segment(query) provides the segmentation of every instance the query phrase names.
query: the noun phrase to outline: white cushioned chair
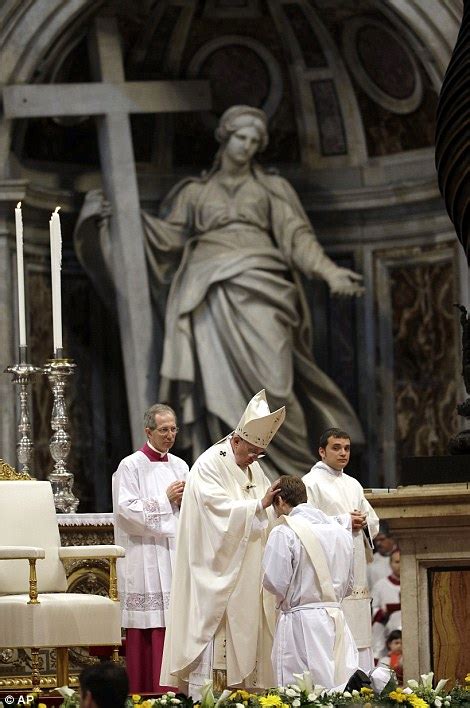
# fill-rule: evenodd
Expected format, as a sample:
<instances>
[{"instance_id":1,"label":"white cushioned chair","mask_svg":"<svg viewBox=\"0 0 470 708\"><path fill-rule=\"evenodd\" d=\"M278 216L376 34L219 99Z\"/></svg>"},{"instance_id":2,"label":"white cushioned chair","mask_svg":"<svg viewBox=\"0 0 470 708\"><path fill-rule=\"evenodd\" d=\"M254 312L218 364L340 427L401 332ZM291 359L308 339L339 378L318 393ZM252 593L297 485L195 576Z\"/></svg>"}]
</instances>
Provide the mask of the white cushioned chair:
<instances>
[{"instance_id":1,"label":"white cushioned chair","mask_svg":"<svg viewBox=\"0 0 470 708\"><path fill-rule=\"evenodd\" d=\"M39 686L38 653L39 648L55 648L57 652L57 686L68 685L68 647L107 645L115 647L113 655L117 659L117 648L121 643L121 616L116 583L116 559L126 554L122 547L112 545L61 547L58 527L51 486L48 481L0 481L0 544L0 600L0 646L4 648L30 647L32 654L32 686ZM98 558L110 559L110 597L67 592L67 581L62 559Z\"/></svg>"}]
</instances>

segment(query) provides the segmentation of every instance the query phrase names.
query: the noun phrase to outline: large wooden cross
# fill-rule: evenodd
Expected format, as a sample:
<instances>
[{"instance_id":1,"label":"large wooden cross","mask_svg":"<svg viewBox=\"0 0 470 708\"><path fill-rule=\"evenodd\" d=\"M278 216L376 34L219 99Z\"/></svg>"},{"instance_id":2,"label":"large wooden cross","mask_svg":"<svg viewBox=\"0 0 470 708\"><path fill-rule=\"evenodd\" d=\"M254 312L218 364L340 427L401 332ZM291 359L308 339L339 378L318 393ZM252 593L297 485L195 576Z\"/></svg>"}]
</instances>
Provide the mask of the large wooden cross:
<instances>
[{"instance_id":1,"label":"large wooden cross","mask_svg":"<svg viewBox=\"0 0 470 708\"><path fill-rule=\"evenodd\" d=\"M113 17L97 17L92 35L90 57L95 83L6 86L3 92L4 110L6 118L24 118L93 115L97 117L100 158L104 191L112 207L111 230L113 249L113 265L133 445L137 447L142 437L142 418L145 408L156 400L158 375L153 337L151 298L144 249L144 236L140 216L140 205L130 122L130 113L154 113L205 110L210 109L210 94L208 81L160 81L126 82L119 34L116 21Z\"/></svg>"}]
</instances>

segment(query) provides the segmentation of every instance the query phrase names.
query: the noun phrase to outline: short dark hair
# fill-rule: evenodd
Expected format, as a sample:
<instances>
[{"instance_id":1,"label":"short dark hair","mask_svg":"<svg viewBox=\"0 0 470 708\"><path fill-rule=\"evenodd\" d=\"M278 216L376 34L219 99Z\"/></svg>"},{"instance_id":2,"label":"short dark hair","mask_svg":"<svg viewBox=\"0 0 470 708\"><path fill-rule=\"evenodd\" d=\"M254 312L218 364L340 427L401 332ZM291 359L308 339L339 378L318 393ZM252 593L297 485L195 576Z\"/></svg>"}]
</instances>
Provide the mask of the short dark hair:
<instances>
[{"instance_id":1,"label":"short dark hair","mask_svg":"<svg viewBox=\"0 0 470 708\"><path fill-rule=\"evenodd\" d=\"M285 503L292 507L296 507L299 504L307 502L307 492L305 484L300 477L292 475L281 475L277 481L279 484L279 491L276 495L275 500L279 495Z\"/></svg>"},{"instance_id":2,"label":"short dark hair","mask_svg":"<svg viewBox=\"0 0 470 708\"><path fill-rule=\"evenodd\" d=\"M79 677L79 682L82 695L85 695L89 691L93 699L99 708L124 708L129 692L129 683L126 669L122 666L113 662L109 661L87 667L82 671Z\"/></svg>"},{"instance_id":3,"label":"short dark hair","mask_svg":"<svg viewBox=\"0 0 470 708\"><path fill-rule=\"evenodd\" d=\"M387 637L386 641L387 647L391 641L398 639L402 639L402 631L398 629L391 631Z\"/></svg>"},{"instance_id":4,"label":"short dark hair","mask_svg":"<svg viewBox=\"0 0 470 708\"><path fill-rule=\"evenodd\" d=\"M335 427L324 430L320 437L319 444L320 448L326 449L328 443L328 439L331 437L336 438L347 439L351 440L350 434L345 431Z\"/></svg>"}]
</instances>

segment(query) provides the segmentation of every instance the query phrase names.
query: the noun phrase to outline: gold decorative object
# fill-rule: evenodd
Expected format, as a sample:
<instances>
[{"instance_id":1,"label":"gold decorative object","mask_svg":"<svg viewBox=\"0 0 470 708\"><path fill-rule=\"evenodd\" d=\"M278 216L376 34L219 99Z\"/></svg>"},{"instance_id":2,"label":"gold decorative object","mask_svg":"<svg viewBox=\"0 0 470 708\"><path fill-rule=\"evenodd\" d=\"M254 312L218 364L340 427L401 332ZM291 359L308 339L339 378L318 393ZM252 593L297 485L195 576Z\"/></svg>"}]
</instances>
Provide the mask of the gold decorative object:
<instances>
[{"instance_id":1,"label":"gold decorative object","mask_svg":"<svg viewBox=\"0 0 470 708\"><path fill-rule=\"evenodd\" d=\"M30 568L29 573L29 595L30 599L27 603L33 605L40 604L38 598L37 580L36 567L36 558L30 558L29 561Z\"/></svg>"},{"instance_id":2,"label":"gold decorative object","mask_svg":"<svg viewBox=\"0 0 470 708\"><path fill-rule=\"evenodd\" d=\"M214 693L218 694L223 692L227 687L227 674L226 670L218 669L213 669L213 687Z\"/></svg>"},{"instance_id":3,"label":"gold decorative object","mask_svg":"<svg viewBox=\"0 0 470 708\"><path fill-rule=\"evenodd\" d=\"M30 475L24 472L19 472L14 468L0 458L0 481L8 481L29 480L31 479Z\"/></svg>"},{"instance_id":4,"label":"gold decorative object","mask_svg":"<svg viewBox=\"0 0 470 708\"><path fill-rule=\"evenodd\" d=\"M51 417L51 427L54 432L51 438L49 446L52 458L55 462L54 469L48 477L52 487L56 511L63 513L74 513L78 507L79 501L74 495L72 489L74 477L66 468L66 460L70 451L70 436L67 430L69 422L66 409L64 392L68 377L72 374L76 364L68 359L50 359L42 369L49 379L53 395L53 405Z\"/></svg>"}]
</instances>

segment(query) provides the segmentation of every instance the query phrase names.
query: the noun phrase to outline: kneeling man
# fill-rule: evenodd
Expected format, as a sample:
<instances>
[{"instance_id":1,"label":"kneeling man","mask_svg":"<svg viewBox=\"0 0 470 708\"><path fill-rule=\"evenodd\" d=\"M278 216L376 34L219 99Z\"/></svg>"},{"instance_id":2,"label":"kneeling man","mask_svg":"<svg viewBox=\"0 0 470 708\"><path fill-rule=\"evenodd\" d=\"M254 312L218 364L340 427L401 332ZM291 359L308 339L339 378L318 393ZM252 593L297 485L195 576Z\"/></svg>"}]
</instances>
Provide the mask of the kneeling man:
<instances>
[{"instance_id":1,"label":"kneeling man","mask_svg":"<svg viewBox=\"0 0 470 708\"><path fill-rule=\"evenodd\" d=\"M273 504L280 523L270 533L263 557L263 586L275 595L279 610L272 655L273 667L277 684L284 686L294 681L293 674L309 671L315 684L330 688L342 688L358 667L358 652L341 607L342 600L353 590L353 544L351 531L345 529L335 520L307 503L307 491L300 477L284 475L278 480L279 490Z\"/></svg>"}]
</instances>

